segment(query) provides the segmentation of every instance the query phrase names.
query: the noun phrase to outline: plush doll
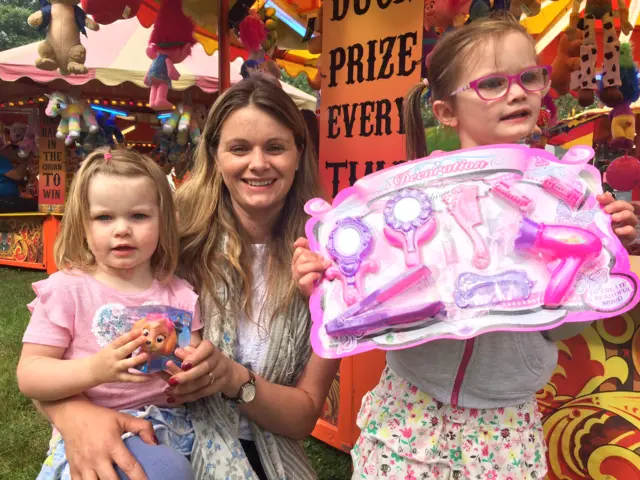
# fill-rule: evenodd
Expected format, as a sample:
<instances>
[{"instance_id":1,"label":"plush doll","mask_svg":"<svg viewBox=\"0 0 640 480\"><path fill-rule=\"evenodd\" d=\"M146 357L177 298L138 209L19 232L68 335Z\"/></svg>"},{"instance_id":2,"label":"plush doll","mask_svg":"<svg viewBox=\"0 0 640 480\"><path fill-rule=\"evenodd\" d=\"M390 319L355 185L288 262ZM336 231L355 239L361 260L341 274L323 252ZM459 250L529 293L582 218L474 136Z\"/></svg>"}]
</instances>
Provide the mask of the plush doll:
<instances>
[{"instance_id":1,"label":"plush doll","mask_svg":"<svg viewBox=\"0 0 640 480\"><path fill-rule=\"evenodd\" d=\"M552 88L560 95L565 95L571 90L578 87L578 78L580 67L580 50L582 43L582 34L580 31L570 32L565 31L560 33L558 47L556 56L552 63L551 84Z\"/></svg>"},{"instance_id":2,"label":"plush doll","mask_svg":"<svg viewBox=\"0 0 640 480\"><path fill-rule=\"evenodd\" d=\"M46 115L52 117L59 115L62 117L57 130L56 136L61 139L65 139L65 143L68 147L81 137L83 130L92 133L98 132L99 128L92 109L88 104L78 101L59 92L55 92L50 95L46 94L49 101L45 111Z\"/></svg>"},{"instance_id":3,"label":"plush doll","mask_svg":"<svg viewBox=\"0 0 640 480\"><path fill-rule=\"evenodd\" d=\"M193 107L181 103L168 119L165 122L162 130L164 134L171 135L177 132L177 144L182 146L186 145L189 139L195 145L198 143L201 132L197 121L193 113Z\"/></svg>"},{"instance_id":4,"label":"plush doll","mask_svg":"<svg viewBox=\"0 0 640 480\"><path fill-rule=\"evenodd\" d=\"M61 75L78 74L86 74L88 70L85 65L86 51L80 41L80 32L86 36L86 28L95 31L99 30L99 25L85 14L79 6L80 0L50 0L40 0L41 10L30 15L27 23L40 31L47 31L46 39L38 45L39 58L34 62L37 68L48 71L53 71L58 69Z\"/></svg>"},{"instance_id":5,"label":"plush doll","mask_svg":"<svg viewBox=\"0 0 640 480\"><path fill-rule=\"evenodd\" d=\"M113 23L118 20L123 19L128 19L136 16L140 7L141 0L81 0L83 10L87 15L91 15L96 23L106 25Z\"/></svg>"},{"instance_id":6,"label":"plush doll","mask_svg":"<svg viewBox=\"0 0 640 480\"><path fill-rule=\"evenodd\" d=\"M19 149L18 156L23 159L28 158L33 155L37 153L37 132L35 126L29 125L26 129L23 139L18 143Z\"/></svg>"},{"instance_id":7,"label":"plush doll","mask_svg":"<svg viewBox=\"0 0 640 480\"><path fill-rule=\"evenodd\" d=\"M457 27L463 25L469 13L469 9L471 4L471 0L426 0L424 10L423 23L423 27L428 30L435 28L443 31L451 27Z\"/></svg>"},{"instance_id":8,"label":"plush doll","mask_svg":"<svg viewBox=\"0 0 640 480\"><path fill-rule=\"evenodd\" d=\"M579 19L580 1L573 1L573 11L570 17L570 27L577 28L582 31L582 43L580 49L580 67L577 79L579 83L578 92L578 100L580 105L585 107L591 105L594 101L598 83L596 79L596 63L597 51L595 29L595 20L601 20L603 27L603 46L602 87L599 94L600 100L608 106L612 107L624 101L620 90L621 82L619 68L620 44L614 23L614 12L611 0L587 0L584 19ZM623 33L627 34L633 30L633 26L629 21L629 15L625 0L618 0L618 16L620 20L620 28Z\"/></svg>"},{"instance_id":9,"label":"plush doll","mask_svg":"<svg viewBox=\"0 0 640 480\"><path fill-rule=\"evenodd\" d=\"M629 106L640 98L640 88L638 84L638 70L633 60L633 53L631 44L626 43L621 45L620 52L620 71L621 85L620 90L625 101L613 107L609 115L611 123L611 132L612 138L609 146L614 149L631 150L635 148L635 140L636 128L635 115Z\"/></svg>"},{"instance_id":10,"label":"plush doll","mask_svg":"<svg viewBox=\"0 0 640 480\"><path fill-rule=\"evenodd\" d=\"M145 84L151 88L149 103L151 108L158 110L170 110L174 107L167 99L167 94L173 80L177 80L181 77L174 65L183 61L190 55L193 46L196 42L193 36L194 30L194 23L182 12L181 0L163 0L155 22L153 28L146 53L153 61L144 79Z\"/></svg>"}]
</instances>

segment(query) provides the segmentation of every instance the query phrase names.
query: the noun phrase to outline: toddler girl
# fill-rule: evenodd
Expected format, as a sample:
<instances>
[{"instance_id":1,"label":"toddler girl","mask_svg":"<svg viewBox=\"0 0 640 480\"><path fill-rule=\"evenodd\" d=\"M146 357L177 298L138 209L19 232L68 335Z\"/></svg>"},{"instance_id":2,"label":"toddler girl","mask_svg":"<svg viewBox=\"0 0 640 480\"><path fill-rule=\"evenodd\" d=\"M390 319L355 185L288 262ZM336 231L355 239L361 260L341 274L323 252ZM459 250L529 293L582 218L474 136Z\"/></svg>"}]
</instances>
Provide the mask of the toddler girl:
<instances>
[{"instance_id":1,"label":"toddler girl","mask_svg":"<svg viewBox=\"0 0 640 480\"><path fill-rule=\"evenodd\" d=\"M137 330L120 336L124 308L156 303L192 312L192 345L200 341L198 330L202 328L198 308L198 298L188 283L174 276L178 254L178 235L171 189L162 170L149 158L127 150L95 151L85 161L75 177L71 187L60 234L55 243L55 258L60 271L32 285L37 297L29 306L31 319L23 338L23 348L18 368L18 383L23 394L37 401L54 401L82 394L96 404L150 420L154 425L158 446L149 446L138 437L131 437L124 441L143 466L149 479L194 478L187 457L191 452L194 437L190 419L184 407L166 408L165 381L158 375L146 375L129 370L147 361L147 353L131 355L146 342L146 335ZM37 479L71 479L63 438L54 428L48 457Z\"/></svg>"}]
</instances>

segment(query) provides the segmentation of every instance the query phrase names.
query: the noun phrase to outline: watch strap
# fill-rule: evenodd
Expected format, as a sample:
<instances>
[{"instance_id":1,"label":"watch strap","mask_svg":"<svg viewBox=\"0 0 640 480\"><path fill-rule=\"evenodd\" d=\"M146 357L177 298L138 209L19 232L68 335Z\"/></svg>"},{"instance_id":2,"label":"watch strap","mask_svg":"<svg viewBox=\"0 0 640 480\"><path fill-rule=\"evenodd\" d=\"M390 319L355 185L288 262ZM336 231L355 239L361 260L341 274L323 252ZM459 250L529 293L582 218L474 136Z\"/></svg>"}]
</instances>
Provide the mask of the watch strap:
<instances>
[{"instance_id":1,"label":"watch strap","mask_svg":"<svg viewBox=\"0 0 640 480\"><path fill-rule=\"evenodd\" d=\"M249 381L248 381L241 385L236 396L232 398L227 396L223 393L221 393L222 397L227 400L231 401L237 404L241 404L246 403L242 399L242 394L246 386L250 385L255 386L256 384L256 379L254 374L251 369L247 368L249 375Z\"/></svg>"}]
</instances>

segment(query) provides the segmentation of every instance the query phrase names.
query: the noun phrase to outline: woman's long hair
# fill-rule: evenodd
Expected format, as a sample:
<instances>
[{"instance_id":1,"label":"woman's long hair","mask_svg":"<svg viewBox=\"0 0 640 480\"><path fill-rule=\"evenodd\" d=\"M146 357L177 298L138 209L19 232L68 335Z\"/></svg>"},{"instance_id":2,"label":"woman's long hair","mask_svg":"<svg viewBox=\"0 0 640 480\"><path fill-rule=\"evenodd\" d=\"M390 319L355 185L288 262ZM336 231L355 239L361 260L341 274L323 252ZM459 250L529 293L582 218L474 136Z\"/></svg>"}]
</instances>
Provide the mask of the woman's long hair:
<instances>
[{"instance_id":1,"label":"woman's long hair","mask_svg":"<svg viewBox=\"0 0 640 480\"><path fill-rule=\"evenodd\" d=\"M307 134L302 114L288 95L272 82L252 77L236 84L221 95L209 112L200 142L195 153L195 164L191 178L178 189L176 201L179 214L181 249L180 260L182 273L200 293L208 293L219 309L229 308L220 301L219 289L223 288L224 297L232 302L231 306L235 311L244 310L251 319L251 306L253 250L251 240L237 220L233 211L230 195L217 166L216 157L222 129L225 122L235 111L250 106L258 108L291 131L300 155L300 163L290 190L270 236L266 241L266 286L270 312L276 314L284 312L300 294L290 272L293 253L293 244L298 237L303 236L307 217L303 207L308 200L320 196L315 153Z\"/></svg>"}]
</instances>

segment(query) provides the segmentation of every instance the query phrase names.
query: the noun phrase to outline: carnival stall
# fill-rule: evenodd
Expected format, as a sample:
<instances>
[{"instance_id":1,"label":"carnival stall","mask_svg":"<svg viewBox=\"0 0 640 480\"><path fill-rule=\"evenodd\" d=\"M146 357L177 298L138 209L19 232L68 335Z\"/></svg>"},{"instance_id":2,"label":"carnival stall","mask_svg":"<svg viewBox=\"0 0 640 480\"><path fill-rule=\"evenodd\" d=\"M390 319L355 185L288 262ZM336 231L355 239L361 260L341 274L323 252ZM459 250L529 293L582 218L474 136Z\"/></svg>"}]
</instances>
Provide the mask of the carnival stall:
<instances>
[{"instance_id":1,"label":"carnival stall","mask_svg":"<svg viewBox=\"0 0 640 480\"><path fill-rule=\"evenodd\" d=\"M602 0L513 1L507 2L476 0L463 2L431 1L364 2L305 0L234 1L180 0L117 0L107 9L110 21L135 15L144 27L162 25L163 9L179 7L195 24L194 34L208 55L218 53L218 90L225 90L233 80L231 60L240 62L243 75L274 72L274 63L291 74L304 73L318 94L320 119L320 177L328 198L334 196L367 174L401 163L407 158L403 149L402 103L409 88L420 81L426 70L428 55L442 32L498 9L510 9L536 39L536 47L545 63L553 65L553 88L539 123L539 133L529 141L537 146L553 145L552 137L567 134L567 130L557 129L553 99L572 90L583 106L598 100L615 109L623 99L625 106L606 128L615 149L628 157L635 148L635 116L627 111L637 98L637 76L632 75L638 55L629 44L640 12L640 1L613 0L602 10ZM538 396L549 447L549 478L640 479L640 422L637 406L640 401L640 314L637 308L623 315L591 324L582 335L559 343L560 355L557 372ZM353 446L359 433L354 421L363 395L377 382L385 362L382 350L345 357L313 435L346 452ZM625 68L620 85L602 82L602 74ZM182 50L167 53L176 56L179 70L190 63ZM98 12L90 10L99 2L84 0L82 5L98 22ZM640 271L636 257L631 259L634 272ZM167 99L175 103L176 93L170 89ZM91 51L88 40L82 39L88 50L87 67ZM122 62L128 54L120 44Z\"/></svg>"},{"instance_id":2,"label":"carnival stall","mask_svg":"<svg viewBox=\"0 0 640 480\"><path fill-rule=\"evenodd\" d=\"M218 88L217 60L206 55L202 46L195 44L191 56L178 66L181 75L167 96L177 107L163 111L155 111L149 107L149 90L145 83L145 67L151 62L144 52L151 32L132 19L104 26L97 32L91 32L85 42L87 53L85 74L62 77L59 73L38 69L33 64L38 55L38 44L34 43L0 53L0 121L6 128L6 142L20 147L28 167L28 178L22 195L39 200L38 211L5 213L0 216L0 227L4 248L0 250L0 264L55 271L52 248L64 206L65 192L79 163L88 150L101 143L119 143L153 155L170 170L178 171L180 178L186 169L186 147L196 139L194 129L201 128L208 108L215 99ZM80 121L79 142L74 140L71 146L65 144L65 140L56 137L62 117L50 117L45 112L54 102L67 103L72 99L85 114ZM188 138L181 147L176 135L163 135L173 120L175 131L188 108L194 111ZM282 86L300 108L315 108L315 98L289 85ZM242 60L238 59L231 66L231 80L235 83L241 79ZM94 120L100 128L100 136L92 137L87 130Z\"/></svg>"}]
</instances>

